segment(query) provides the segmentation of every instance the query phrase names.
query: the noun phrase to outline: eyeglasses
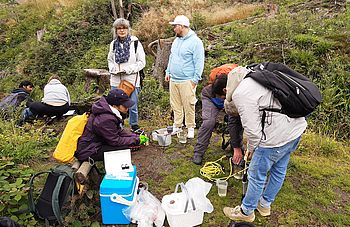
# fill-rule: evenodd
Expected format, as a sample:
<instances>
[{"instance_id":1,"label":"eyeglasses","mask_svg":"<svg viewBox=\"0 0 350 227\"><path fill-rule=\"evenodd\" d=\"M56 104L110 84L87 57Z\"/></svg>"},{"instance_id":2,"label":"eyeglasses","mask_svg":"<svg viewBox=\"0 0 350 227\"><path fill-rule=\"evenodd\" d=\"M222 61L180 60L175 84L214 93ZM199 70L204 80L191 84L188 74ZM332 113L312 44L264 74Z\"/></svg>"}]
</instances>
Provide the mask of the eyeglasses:
<instances>
[{"instance_id":1,"label":"eyeglasses","mask_svg":"<svg viewBox=\"0 0 350 227\"><path fill-rule=\"evenodd\" d=\"M116 30L127 30L129 28L123 27L117 27Z\"/></svg>"}]
</instances>

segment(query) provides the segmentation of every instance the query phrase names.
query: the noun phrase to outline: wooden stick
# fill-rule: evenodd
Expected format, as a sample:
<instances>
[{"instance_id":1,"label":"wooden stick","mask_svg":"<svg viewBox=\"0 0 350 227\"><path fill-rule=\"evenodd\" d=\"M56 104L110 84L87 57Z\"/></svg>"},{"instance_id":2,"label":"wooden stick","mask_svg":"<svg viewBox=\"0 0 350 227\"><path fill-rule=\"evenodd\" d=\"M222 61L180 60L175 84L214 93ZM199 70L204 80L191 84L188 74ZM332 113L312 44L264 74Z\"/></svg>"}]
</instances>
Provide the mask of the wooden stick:
<instances>
[{"instance_id":1,"label":"wooden stick","mask_svg":"<svg viewBox=\"0 0 350 227\"><path fill-rule=\"evenodd\" d=\"M75 175L77 181L81 184L85 184L86 180L87 182L88 176L88 175L92 167L89 162L83 162L79 168Z\"/></svg>"},{"instance_id":2,"label":"wooden stick","mask_svg":"<svg viewBox=\"0 0 350 227\"><path fill-rule=\"evenodd\" d=\"M77 171L79 168L81 164L82 163L78 160L75 160L72 165L72 169L75 171Z\"/></svg>"}]
</instances>

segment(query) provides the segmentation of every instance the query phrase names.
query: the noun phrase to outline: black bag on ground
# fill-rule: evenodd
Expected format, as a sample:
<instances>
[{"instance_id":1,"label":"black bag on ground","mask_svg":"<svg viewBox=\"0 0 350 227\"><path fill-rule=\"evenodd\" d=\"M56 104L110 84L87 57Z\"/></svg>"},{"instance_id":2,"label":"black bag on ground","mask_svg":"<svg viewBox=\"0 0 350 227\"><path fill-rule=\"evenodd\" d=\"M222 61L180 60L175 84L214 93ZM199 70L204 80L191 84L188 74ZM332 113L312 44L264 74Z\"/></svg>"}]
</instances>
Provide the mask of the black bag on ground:
<instances>
[{"instance_id":1,"label":"black bag on ground","mask_svg":"<svg viewBox=\"0 0 350 227\"><path fill-rule=\"evenodd\" d=\"M0 217L0 227L22 227L22 226L10 218L8 217Z\"/></svg>"},{"instance_id":2,"label":"black bag on ground","mask_svg":"<svg viewBox=\"0 0 350 227\"><path fill-rule=\"evenodd\" d=\"M74 174L73 170L70 166L66 165L59 165L50 171L42 172L36 174L31 177L30 182L30 188L28 196L29 204L29 210L41 219L45 220L46 224L58 222L61 225L63 225L63 218L61 212L64 205L68 200L69 196L73 195L74 189ZM38 176L43 174L48 174L44 187L41 192L39 197L34 201L33 195L34 187L34 179Z\"/></svg>"},{"instance_id":3,"label":"black bag on ground","mask_svg":"<svg viewBox=\"0 0 350 227\"><path fill-rule=\"evenodd\" d=\"M244 78L250 77L273 92L274 97L278 99L282 107L281 109L269 108L262 110L282 113L292 118L304 117L312 113L315 109L322 101L322 97L319 89L310 79L291 69L285 65L280 63L265 62L251 67L252 71Z\"/></svg>"}]
</instances>

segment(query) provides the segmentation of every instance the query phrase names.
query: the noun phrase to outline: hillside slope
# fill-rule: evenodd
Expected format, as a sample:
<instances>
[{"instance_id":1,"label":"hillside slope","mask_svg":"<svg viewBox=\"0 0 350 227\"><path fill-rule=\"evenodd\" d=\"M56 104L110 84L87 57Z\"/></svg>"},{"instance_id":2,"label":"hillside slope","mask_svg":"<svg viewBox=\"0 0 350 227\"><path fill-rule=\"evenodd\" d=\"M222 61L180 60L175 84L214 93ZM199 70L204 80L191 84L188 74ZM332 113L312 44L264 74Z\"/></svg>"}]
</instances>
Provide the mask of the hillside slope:
<instances>
[{"instance_id":1,"label":"hillside slope","mask_svg":"<svg viewBox=\"0 0 350 227\"><path fill-rule=\"evenodd\" d=\"M255 225L261 226L350 226L350 148L349 144L350 126L350 60L349 35L350 7L346 1L313 0L309 1L292 1L288 0L267 2L253 1L213 0L209 1L195 0L184 1L178 0L139 0L133 2L135 8L134 23L135 32L143 42L144 46L155 39L173 36L172 28L166 23L178 13L183 13L189 16L197 33L204 41L206 52L204 79L199 88L205 84L206 77L212 68L227 63L238 63L242 65L265 61L283 62L312 79L321 88L324 101L308 120L309 128L303 137L299 149L292 156L285 183L273 206L273 214L269 219L258 216ZM109 43L112 38L110 30L113 21L110 1L94 0L48 0L25 1L21 4L9 4L14 1L0 0L0 92L6 94L22 79L29 79L35 82L34 98L40 100L42 93L41 89L51 73L60 75L71 92L73 101L80 101L95 94L83 90L84 78L82 68L106 68L106 57ZM0 216L9 216L25 226L44 226L30 214L16 215L15 211L27 204L27 183L32 173L48 169L57 164L51 157L66 121L49 126L40 120L20 128L15 127L15 121L0 120ZM179 144L174 137L171 146L161 149L155 142L133 154L133 162L137 165L140 178L148 183L150 192L159 198L174 191L176 183L200 176L198 167L190 161L196 140L191 140L185 145ZM143 119L140 124L149 131L172 124L167 90L160 89L157 81L150 77L153 59L149 54L147 68L148 75L141 96L140 111ZM98 185L94 185L82 198L76 198L66 220L70 226L99 226L101 222ZM228 196L223 198L217 196L217 190L214 184L208 196L214 206L214 212L205 216L203 226L226 226L230 222L222 213L223 206L233 206L240 202L242 186L240 181L230 178ZM216 133L213 137L204 161L213 161L230 152L221 150L221 135ZM46 29L41 41L37 41L36 31Z\"/></svg>"},{"instance_id":2,"label":"hillside slope","mask_svg":"<svg viewBox=\"0 0 350 227\"><path fill-rule=\"evenodd\" d=\"M135 24L135 32L146 45L155 39L168 37L174 35L167 23L174 14L182 12L192 17L192 26L197 28L199 35L204 41L206 48L206 61L204 75L208 75L210 69L225 63L232 62L244 65L256 62L269 61L283 62L316 82L321 89L324 99L318 110L312 117L311 125L313 129L323 134L332 135L341 139L349 139L350 132L349 119L350 104L349 79L349 56L350 50L347 44L349 40L349 22L350 13L345 1L291 1L280 1L279 5L263 3L248 5L231 1L223 2L219 1L203 2L195 4L191 1L174 11L177 0L167 2L159 1L147 1L142 4L135 2L135 17L140 19ZM33 80L41 88L50 74L59 74L71 89L73 101L78 101L90 96L83 89L83 68L107 68L106 56L111 38L110 28L113 21L109 2L98 0L81 0L66 6L59 2L46 10L41 10L40 6L27 4L5 4L0 11L0 22L2 33L0 37L0 55L1 85L0 92L8 92L22 78ZM42 41L37 41L36 32L45 29ZM41 95L40 88L33 93L38 99ZM153 58L148 57L148 68ZM217 25L225 21L225 25Z\"/></svg>"}]
</instances>

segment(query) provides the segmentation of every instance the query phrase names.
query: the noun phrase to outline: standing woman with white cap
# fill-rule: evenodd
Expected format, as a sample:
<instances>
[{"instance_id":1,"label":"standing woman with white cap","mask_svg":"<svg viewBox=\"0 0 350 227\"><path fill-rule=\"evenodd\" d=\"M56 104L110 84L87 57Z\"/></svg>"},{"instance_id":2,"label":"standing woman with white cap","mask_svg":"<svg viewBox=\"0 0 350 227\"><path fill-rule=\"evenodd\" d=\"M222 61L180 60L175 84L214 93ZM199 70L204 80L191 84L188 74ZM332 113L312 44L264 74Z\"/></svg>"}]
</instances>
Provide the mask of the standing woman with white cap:
<instances>
[{"instance_id":1,"label":"standing woman with white cap","mask_svg":"<svg viewBox=\"0 0 350 227\"><path fill-rule=\"evenodd\" d=\"M129 21L123 18L117 18L113 24L113 34L115 38L110 44L108 56L108 63L109 71L111 74L110 81L111 89L119 88L118 87L122 79L129 82L134 85L135 89L130 96L131 100L136 103L131 107L129 109L129 124L134 131L139 130L138 119L138 95L140 91L140 78L139 71L143 69L146 64L145 55L143 47L141 43L136 36L132 36L129 31L131 30Z\"/></svg>"},{"instance_id":2,"label":"standing woman with white cap","mask_svg":"<svg viewBox=\"0 0 350 227\"><path fill-rule=\"evenodd\" d=\"M176 37L173 43L172 42L171 52L166 72L165 80L170 82L169 86L170 96L170 103L174 113L174 127L178 128L182 127L183 119L185 116L185 125L188 131L187 138L194 138L195 118L196 88L202 74L204 66L204 49L202 41L197 36L194 31L190 29L190 21L185 15L179 15L170 24L174 26L174 30Z\"/></svg>"}]
</instances>

